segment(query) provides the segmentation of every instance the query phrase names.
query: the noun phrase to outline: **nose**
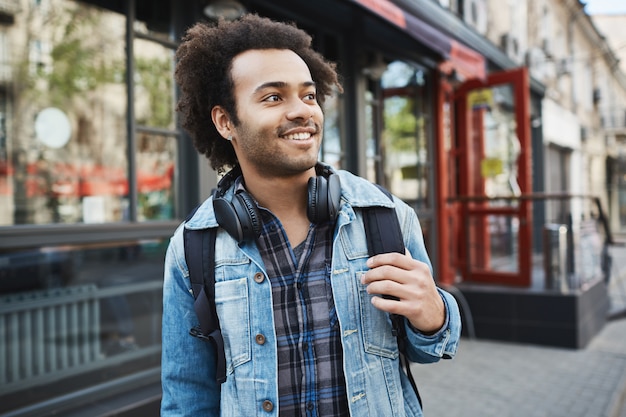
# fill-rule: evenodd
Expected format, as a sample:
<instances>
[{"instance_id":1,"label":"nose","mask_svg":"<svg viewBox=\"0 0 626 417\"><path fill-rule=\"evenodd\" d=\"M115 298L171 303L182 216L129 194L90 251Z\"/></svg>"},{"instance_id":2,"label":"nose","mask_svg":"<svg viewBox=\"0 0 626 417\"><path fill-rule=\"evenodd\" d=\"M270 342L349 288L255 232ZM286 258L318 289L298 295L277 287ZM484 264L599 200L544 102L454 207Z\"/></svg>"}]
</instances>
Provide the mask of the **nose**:
<instances>
[{"instance_id":1,"label":"nose","mask_svg":"<svg viewBox=\"0 0 626 417\"><path fill-rule=\"evenodd\" d=\"M315 104L308 103L299 98L297 98L292 100L292 102L286 115L287 119L292 120L300 119L307 120L313 117L315 110Z\"/></svg>"}]
</instances>

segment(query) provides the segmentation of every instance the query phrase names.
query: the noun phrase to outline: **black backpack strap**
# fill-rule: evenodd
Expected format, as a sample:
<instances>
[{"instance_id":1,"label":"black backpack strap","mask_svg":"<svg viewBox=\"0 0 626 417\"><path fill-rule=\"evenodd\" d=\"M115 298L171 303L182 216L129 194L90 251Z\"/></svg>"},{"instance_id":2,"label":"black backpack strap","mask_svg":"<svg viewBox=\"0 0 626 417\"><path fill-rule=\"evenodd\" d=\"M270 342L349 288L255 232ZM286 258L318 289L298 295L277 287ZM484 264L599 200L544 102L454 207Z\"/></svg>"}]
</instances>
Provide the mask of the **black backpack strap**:
<instances>
[{"instance_id":1,"label":"black backpack strap","mask_svg":"<svg viewBox=\"0 0 626 417\"><path fill-rule=\"evenodd\" d=\"M364 222L369 254L372 256L377 254L395 252L404 254L405 250L401 228L396 214L395 209L381 206L375 206L364 209ZM376 184L387 196L391 201L393 198L388 190Z\"/></svg>"},{"instance_id":2,"label":"black backpack strap","mask_svg":"<svg viewBox=\"0 0 626 417\"><path fill-rule=\"evenodd\" d=\"M194 308L199 321L199 325L189 330L191 335L212 343L216 353L216 381L221 384L226 380L226 364L224 346L215 304L215 248L217 228L194 230L184 228L183 232L185 252L185 258L188 266L193 295L195 299Z\"/></svg>"},{"instance_id":3,"label":"black backpack strap","mask_svg":"<svg viewBox=\"0 0 626 417\"><path fill-rule=\"evenodd\" d=\"M383 253L397 252L404 254L405 249L402 232L399 221L394 208L379 206L363 208L364 222L369 255L372 256ZM406 348L406 333L404 325L404 317L392 313L391 317L393 332L396 337L400 354L400 365L404 368L410 382L417 396L420 406L422 406L422 401L415 381L411 371L409 361L405 356ZM390 192L382 186L375 184L392 202L393 198ZM395 298L389 296L383 295L386 298Z\"/></svg>"}]
</instances>

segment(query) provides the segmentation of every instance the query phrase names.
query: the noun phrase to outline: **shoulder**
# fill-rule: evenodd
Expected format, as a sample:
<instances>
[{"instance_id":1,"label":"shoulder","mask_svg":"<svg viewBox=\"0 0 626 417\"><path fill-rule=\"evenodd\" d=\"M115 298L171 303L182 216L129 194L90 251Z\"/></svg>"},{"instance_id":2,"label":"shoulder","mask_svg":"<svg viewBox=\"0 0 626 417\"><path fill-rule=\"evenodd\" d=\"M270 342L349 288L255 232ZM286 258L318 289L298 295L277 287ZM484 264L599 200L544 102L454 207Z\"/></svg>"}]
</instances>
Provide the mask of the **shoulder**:
<instances>
[{"instance_id":1,"label":"shoulder","mask_svg":"<svg viewBox=\"0 0 626 417\"><path fill-rule=\"evenodd\" d=\"M339 175L342 193L342 198L349 204L354 207L365 207L378 206L393 207L394 203L379 187L366 179L358 176L348 171L340 170L335 174Z\"/></svg>"},{"instance_id":2,"label":"shoulder","mask_svg":"<svg viewBox=\"0 0 626 417\"><path fill-rule=\"evenodd\" d=\"M184 222L184 227L188 229L194 229L194 230L214 227L218 227L213 208L213 197L210 197L193 210Z\"/></svg>"},{"instance_id":3,"label":"shoulder","mask_svg":"<svg viewBox=\"0 0 626 417\"><path fill-rule=\"evenodd\" d=\"M342 192L342 198L349 204L354 207L362 207L380 206L394 208L401 214L414 213L414 210L398 197L392 195L392 199L377 185L362 177L356 175L348 171L340 170L336 172L340 176Z\"/></svg>"}]
</instances>

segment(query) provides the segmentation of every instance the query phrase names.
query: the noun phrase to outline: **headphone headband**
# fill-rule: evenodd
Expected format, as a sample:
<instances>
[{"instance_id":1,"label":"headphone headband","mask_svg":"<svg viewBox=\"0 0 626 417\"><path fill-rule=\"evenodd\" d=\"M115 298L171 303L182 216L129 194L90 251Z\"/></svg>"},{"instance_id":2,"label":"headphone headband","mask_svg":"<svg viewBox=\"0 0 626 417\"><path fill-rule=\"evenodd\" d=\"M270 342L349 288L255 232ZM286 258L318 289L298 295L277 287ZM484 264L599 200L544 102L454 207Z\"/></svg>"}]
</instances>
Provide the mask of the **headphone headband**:
<instances>
[{"instance_id":1,"label":"headphone headband","mask_svg":"<svg viewBox=\"0 0 626 417\"><path fill-rule=\"evenodd\" d=\"M241 167L238 164L234 167L221 178L217 185L215 190L214 197L220 198L224 196L227 191L242 174Z\"/></svg>"}]
</instances>

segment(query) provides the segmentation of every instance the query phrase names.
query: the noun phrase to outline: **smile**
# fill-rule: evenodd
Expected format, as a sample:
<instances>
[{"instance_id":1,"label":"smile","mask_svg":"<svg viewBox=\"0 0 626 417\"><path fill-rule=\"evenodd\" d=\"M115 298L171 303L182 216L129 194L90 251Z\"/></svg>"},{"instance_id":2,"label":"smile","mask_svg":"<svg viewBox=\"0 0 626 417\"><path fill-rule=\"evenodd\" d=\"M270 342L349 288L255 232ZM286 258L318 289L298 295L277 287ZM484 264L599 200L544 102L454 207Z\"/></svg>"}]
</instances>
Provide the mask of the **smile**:
<instances>
[{"instance_id":1,"label":"smile","mask_svg":"<svg viewBox=\"0 0 626 417\"><path fill-rule=\"evenodd\" d=\"M286 135L284 137L285 139L292 140L296 140L296 141L309 139L312 136L311 133L305 132L299 132L301 133L297 133Z\"/></svg>"}]
</instances>

